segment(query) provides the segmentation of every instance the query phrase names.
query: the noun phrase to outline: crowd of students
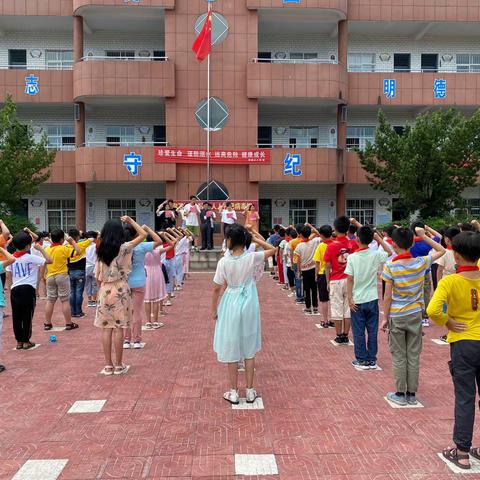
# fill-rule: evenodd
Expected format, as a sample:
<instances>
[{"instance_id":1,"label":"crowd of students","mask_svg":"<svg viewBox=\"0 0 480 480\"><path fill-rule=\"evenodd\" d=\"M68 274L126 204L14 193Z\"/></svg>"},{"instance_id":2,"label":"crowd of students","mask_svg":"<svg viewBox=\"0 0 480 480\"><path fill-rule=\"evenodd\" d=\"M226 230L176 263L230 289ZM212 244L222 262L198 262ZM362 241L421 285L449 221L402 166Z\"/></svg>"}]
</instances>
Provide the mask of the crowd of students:
<instances>
[{"instance_id":1,"label":"crowd of students","mask_svg":"<svg viewBox=\"0 0 480 480\"><path fill-rule=\"evenodd\" d=\"M480 448L472 448L476 387L480 387L480 232L479 222L451 227L440 233L418 220L408 228L393 226L381 232L344 216L336 218L333 226L325 225L317 229L309 224L285 227L276 224L265 243L256 231L238 226L227 233L227 247L231 253L219 262L214 280L212 314L216 321L215 346L219 361L228 364L230 388L223 396L229 403L238 404L240 400L238 388L238 362L245 361L247 374L246 402L255 402L254 375L255 356L261 347L261 328L258 298L255 283L258 278L256 267L268 261L272 276L297 304L304 305L304 315L320 315L323 328L335 327L336 333L333 343L338 346L350 343L349 334L352 329L355 359L351 363L358 370L377 370L378 330L388 333L388 346L392 357L395 391L386 394L388 401L400 406L417 406L423 328L429 326L428 318L447 329L448 333L443 339L451 344L451 359L449 363L455 389L455 408L454 447L445 449L442 454L446 460L465 470L471 468L469 456L480 460ZM249 247L252 241L264 251L257 252ZM383 312L379 307L380 292L383 298ZM222 288L226 290L220 301ZM379 288L380 278L384 288Z\"/></svg>"},{"instance_id":2,"label":"crowd of students","mask_svg":"<svg viewBox=\"0 0 480 480\"><path fill-rule=\"evenodd\" d=\"M253 209L246 212L246 226L238 225L229 204L219 210L224 219L224 254L218 265L213 281L212 316L215 322L214 349L220 362L227 365L230 387L223 397L231 404L239 404L238 369L246 370L246 403L254 403L258 396L254 385L255 357L261 348L260 306L256 284L268 265L272 276L307 316L319 316L322 328L335 327L336 336L331 341L337 346L350 344L351 331L354 348L353 368L364 371L377 369L378 331L388 333L388 345L392 358L395 390L385 395L389 401L400 406L417 405L423 328L429 326L428 318L448 331L443 339L451 345L450 369L455 389L455 447L444 450L445 459L462 469L470 469L469 456L480 459L480 449L472 447L476 389L480 376L480 224L476 222L449 227L439 233L418 220L409 227L392 226L381 232L344 216L338 217L332 226L326 225L316 228L309 224L285 227L275 226L266 240L259 234ZM106 222L101 232L60 231L34 233L27 228L13 235L0 219L0 335L4 318L4 285L9 284L13 329L19 351L36 347L32 339L32 321L38 296L46 296L44 331L51 331L55 303L60 300L66 331L79 329L77 319L82 318L85 288L88 307L96 307L94 325L100 329L105 360L104 375L123 375L129 370L123 361L123 349L142 349L142 328L155 329L163 326L161 319L178 291L182 289L188 270L190 253L201 230L194 228L193 216L214 222L215 212L206 204L201 209L194 198L184 207L186 228L176 227L176 216L168 201L159 208L163 229L157 232L146 225L141 226L128 216Z\"/></svg>"},{"instance_id":3,"label":"crowd of students","mask_svg":"<svg viewBox=\"0 0 480 480\"><path fill-rule=\"evenodd\" d=\"M54 328L52 320L56 302L60 301L66 331L79 329L78 319L85 316L83 309L85 292L87 297L87 306L96 308L94 325L102 329L102 341L106 363L103 374L110 375L127 373L128 368L123 362L123 349L142 349L142 328L155 329L165 326L160 320L165 314L165 309L171 305L175 292L181 290L188 271L190 248L194 235L187 229L173 227L157 233L146 225L140 226L127 215L119 220L108 220L100 233L91 231L84 234L76 229L70 229L67 236L62 230L35 233L26 228L13 236L4 222L0 221L0 272L1 276L0 301L0 336L2 331L6 301L4 293L5 286L9 286L13 328L18 350L27 350L37 347L32 340L32 322L38 297L45 299L44 330L48 332ZM5 371L5 366L0 364L0 371ZM114 361L112 355L112 344L114 348Z\"/></svg>"}]
</instances>

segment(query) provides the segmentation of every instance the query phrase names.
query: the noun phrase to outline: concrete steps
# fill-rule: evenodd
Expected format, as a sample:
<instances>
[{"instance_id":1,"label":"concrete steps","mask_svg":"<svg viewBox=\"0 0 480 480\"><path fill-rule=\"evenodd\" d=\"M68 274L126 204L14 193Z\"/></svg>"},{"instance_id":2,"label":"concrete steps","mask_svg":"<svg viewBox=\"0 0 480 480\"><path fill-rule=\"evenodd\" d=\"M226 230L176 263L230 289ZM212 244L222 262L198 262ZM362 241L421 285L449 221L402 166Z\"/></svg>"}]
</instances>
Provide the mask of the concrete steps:
<instances>
[{"instance_id":1,"label":"concrete steps","mask_svg":"<svg viewBox=\"0 0 480 480\"><path fill-rule=\"evenodd\" d=\"M194 251L190 253L190 271L202 272L203 271L215 271L218 261L222 255L222 251L219 249L212 250Z\"/></svg>"}]
</instances>

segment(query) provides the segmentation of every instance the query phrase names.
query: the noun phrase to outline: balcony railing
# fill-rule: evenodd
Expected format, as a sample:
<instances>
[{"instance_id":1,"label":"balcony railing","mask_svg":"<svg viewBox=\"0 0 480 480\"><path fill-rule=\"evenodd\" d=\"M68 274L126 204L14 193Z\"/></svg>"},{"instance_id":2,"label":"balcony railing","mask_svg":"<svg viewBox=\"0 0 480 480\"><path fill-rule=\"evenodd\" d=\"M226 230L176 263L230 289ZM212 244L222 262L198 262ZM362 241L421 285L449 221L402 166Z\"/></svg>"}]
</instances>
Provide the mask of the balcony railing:
<instances>
[{"instance_id":1,"label":"balcony railing","mask_svg":"<svg viewBox=\"0 0 480 480\"><path fill-rule=\"evenodd\" d=\"M0 64L0 69L5 70L41 70L39 71L48 70L73 70L73 63L68 62L68 63L55 64L45 65L46 64L38 65L22 65L14 64L16 65L6 64Z\"/></svg>"},{"instance_id":2,"label":"balcony railing","mask_svg":"<svg viewBox=\"0 0 480 480\"><path fill-rule=\"evenodd\" d=\"M89 141L85 142L82 146L91 147L139 147L168 146L168 142L164 142L144 141L146 142L138 141L129 141L121 140L118 142L96 141Z\"/></svg>"},{"instance_id":3,"label":"balcony railing","mask_svg":"<svg viewBox=\"0 0 480 480\"><path fill-rule=\"evenodd\" d=\"M156 56L143 57L139 56L130 57L116 56L98 56L94 55L92 56L86 56L82 57L82 61L145 61L168 61L168 57L164 56L160 57Z\"/></svg>"},{"instance_id":4,"label":"balcony railing","mask_svg":"<svg viewBox=\"0 0 480 480\"><path fill-rule=\"evenodd\" d=\"M358 67L349 65L348 68L348 73L436 73L440 74L445 73L480 73L480 66L469 66L463 67L455 66L447 68L443 66L440 68L414 68L406 69L396 68L392 66L388 67L376 65L367 65Z\"/></svg>"},{"instance_id":5,"label":"balcony railing","mask_svg":"<svg viewBox=\"0 0 480 480\"><path fill-rule=\"evenodd\" d=\"M288 148L292 149L299 148L313 148L311 149L318 148L337 148L337 144L327 143L320 143L316 144L306 143L269 143L271 144L265 143L258 143L256 148Z\"/></svg>"},{"instance_id":6,"label":"balcony railing","mask_svg":"<svg viewBox=\"0 0 480 480\"><path fill-rule=\"evenodd\" d=\"M252 58L253 63L261 63L284 64L338 64L338 60L316 58L312 59L290 59L284 58L286 59L268 58Z\"/></svg>"}]
</instances>

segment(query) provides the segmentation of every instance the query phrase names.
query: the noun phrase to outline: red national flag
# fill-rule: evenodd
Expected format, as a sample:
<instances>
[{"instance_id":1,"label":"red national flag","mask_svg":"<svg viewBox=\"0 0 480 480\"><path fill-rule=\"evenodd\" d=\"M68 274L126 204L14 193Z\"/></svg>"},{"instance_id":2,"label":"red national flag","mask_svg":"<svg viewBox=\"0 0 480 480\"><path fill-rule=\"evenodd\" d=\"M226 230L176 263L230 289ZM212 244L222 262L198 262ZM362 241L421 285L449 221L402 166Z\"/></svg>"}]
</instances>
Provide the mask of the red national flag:
<instances>
[{"instance_id":1,"label":"red national flag","mask_svg":"<svg viewBox=\"0 0 480 480\"><path fill-rule=\"evenodd\" d=\"M212 47L211 39L212 27L212 10L209 4L209 9L207 17L203 27L201 31L192 46L192 50L196 53L197 60L202 61L211 53Z\"/></svg>"}]
</instances>

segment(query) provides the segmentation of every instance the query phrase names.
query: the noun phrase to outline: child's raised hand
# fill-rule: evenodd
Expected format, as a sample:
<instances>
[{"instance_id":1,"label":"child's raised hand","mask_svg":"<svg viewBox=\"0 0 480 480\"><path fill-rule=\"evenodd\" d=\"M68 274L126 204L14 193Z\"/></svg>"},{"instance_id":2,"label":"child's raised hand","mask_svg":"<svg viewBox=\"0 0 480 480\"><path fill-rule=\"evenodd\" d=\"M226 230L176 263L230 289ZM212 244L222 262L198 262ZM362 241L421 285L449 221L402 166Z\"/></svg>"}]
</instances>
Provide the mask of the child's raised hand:
<instances>
[{"instance_id":1,"label":"child's raised hand","mask_svg":"<svg viewBox=\"0 0 480 480\"><path fill-rule=\"evenodd\" d=\"M35 243L33 248L38 251L44 250L43 249L43 248L40 244L36 243Z\"/></svg>"},{"instance_id":2,"label":"child's raised hand","mask_svg":"<svg viewBox=\"0 0 480 480\"><path fill-rule=\"evenodd\" d=\"M132 221L132 220L129 216L125 215L120 218L121 221L125 223L131 223Z\"/></svg>"}]
</instances>

